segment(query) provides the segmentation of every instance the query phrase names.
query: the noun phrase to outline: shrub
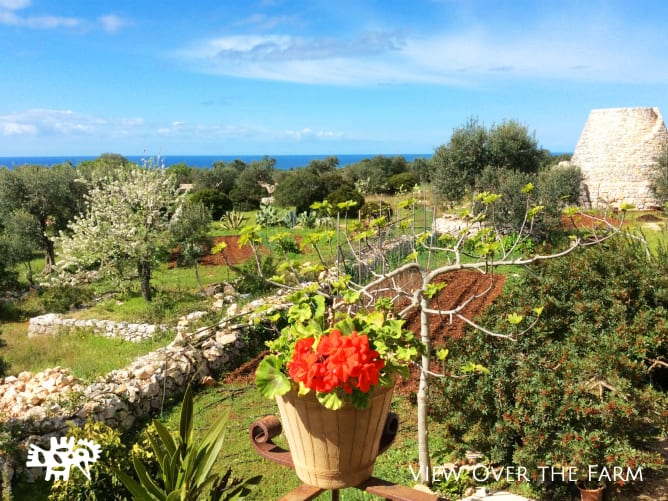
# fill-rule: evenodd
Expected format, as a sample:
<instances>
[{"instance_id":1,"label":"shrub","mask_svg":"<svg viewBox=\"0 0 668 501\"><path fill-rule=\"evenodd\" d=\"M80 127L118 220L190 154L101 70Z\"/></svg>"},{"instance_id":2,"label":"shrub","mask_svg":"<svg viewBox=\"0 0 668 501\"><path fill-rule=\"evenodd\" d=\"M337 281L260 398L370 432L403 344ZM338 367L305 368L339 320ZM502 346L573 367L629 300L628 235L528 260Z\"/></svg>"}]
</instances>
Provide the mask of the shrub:
<instances>
[{"instance_id":1,"label":"shrub","mask_svg":"<svg viewBox=\"0 0 668 501\"><path fill-rule=\"evenodd\" d=\"M393 214L393 210L391 206L387 204L379 202L371 201L365 203L360 210L360 216L363 218L377 218L383 216L387 217L388 220L390 220Z\"/></svg>"},{"instance_id":2,"label":"shrub","mask_svg":"<svg viewBox=\"0 0 668 501\"><path fill-rule=\"evenodd\" d=\"M225 212L232 209L232 203L229 197L221 191L214 189L203 189L192 194L190 198L195 203L200 202L208 209L211 214L212 219L219 220Z\"/></svg>"},{"instance_id":3,"label":"shrub","mask_svg":"<svg viewBox=\"0 0 668 501\"><path fill-rule=\"evenodd\" d=\"M284 254L291 253L296 254L300 254L301 250L294 236L289 233L284 232L276 235L270 239L272 243L278 246Z\"/></svg>"},{"instance_id":4,"label":"shrub","mask_svg":"<svg viewBox=\"0 0 668 501\"><path fill-rule=\"evenodd\" d=\"M278 183L274 192L275 203L279 206L286 207L294 206L297 213L307 211L312 203L322 200L327 192L327 186L323 177L307 170L299 169L298 170L287 172Z\"/></svg>"},{"instance_id":5,"label":"shrub","mask_svg":"<svg viewBox=\"0 0 668 501\"><path fill-rule=\"evenodd\" d=\"M84 428L72 427L67 435L77 440L82 439L91 440L101 447L101 456L90 470L91 477L90 481L76 468L70 469L70 477L68 481L57 480L53 482L48 501L82 501L121 500L130 499L130 494L109 468L115 468L127 472L131 471L131 464L127 449L123 443L120 431L114 429L99 421L90 420L85 423Z\"/></svg>"},{"instance_id":6,"label":"shrub","mask_svg":"<svg viewBox=\"0 0 668 501\"><path fill-rule=\"evenodd\" d=\"M658 389L649 370L652 360L665 360L668 355L668 281L665 277L668 259L647 254L645 247L632 240L621 238L572 254L563 259L544 262L504 294L484 317L483 326L498 331L507 331L508 312L529 313L532 307L544 307L538 324L514 343L475 331L449 343L449 364L484 363L490 373L487 377L445 378L440 385L434 385L433 416L447 421L452 438L461 442L462 446L483 452L493 463L521 465L536 472L539 466L573 465L582 473L591 464L609 468L660 468L661 458L647 451L646 443L668 426L668 395ZM558 486L543 485L546 490Z\"/></svg>"},{"instance_id":7,"label":"shrub","mask_svg":"<svg viewBox=\"0 0 668 501\"><path fill-rule=\"evenodd\" d=\"M493 193L500 194L501 198L493 204L492 213L488 216L488 221L501 231L507 233L519 232L525 217L529 195L522 190L529 182L535 182L535 176L517 171L487 166L476 179L476 189L480 192L487 191Z\"/></svg>"},{"instance_id":8,"label":"shrub","mask_svg":"<svg viewBox=\"0 0 668 501\"><path fill-rule=\"evenodd\" d=\"M266 281L263 277L270 277L275 275L277 268L271 256L267 256L261 260L262 276L258 272L255 262L251 260L241 267L235 266L230 267L239 275L234 284L236 290L243 294L250 294L254 296L258 296L270 292L274 287Z\"/></svg>"},{"instance_id":9,"label":"shrub","mask_svg":"<svg viewBox=\"0 0 668 501\"><path fill-rule=\"evenodd\" d=\"M390 177L388 181L388 185L391 193L401 193L410 192L413 188L413 187L419 183L419 179L414 173L410 172L406 172L404 173L396 174Z\"/></svg>"},{"instance_id":10,"label":"shrub","mask_svg":"<svg viewBox=\"0 0 668 501\"><path fill-rule=\"evenodd\" d=\"M657 158L657 162L651 177L650 186L651 191L657 199L660 205L665 205L668 201L668 147L666 147Z\"/></svg>"},{"instance_id":11,"label":"shrub","mask_svg":"<svg viewBox=\"0 0 668 501\"><path fill-rule=\"evenodd\" d=\"M576 205L579 197L582 175L579 167L561 167L555 166L536 175L508 169L486 167L476 180L476 186L479 191L487 191L502 195L501 199L495 202L493 212L488 220L505 233L518 232L524 221L528 203L534 206L541 205L543 209L536 216L532 224L532 237L542 239L561 234L561 210L568 205ZM530 183L536 186L528 193L524 188Z\"/></svg>"},{"instance_id":12,"label":"shrub","mask_svg":"<svg viewBox=\"0 0 668 501\"><path fill-rule=\"evenodd\" d=\"M352 217L357 217L359 210L363 206L365 201L364 198L355 188L348 185L343 185L327 195L326 200L328 202L332 205L335 213L347 214ZM355 202L355 206L344 209L337 208L338 204L347 202L349 201Z\"/></svg>"},{"instance_id":13,"label":"shrub","mask_svg":"<svg viewBox=\"0 0 668 501\"><path fill-rule=\"evenodd\" d=\"M94 298L93 294L89 287L84 287L65 285L47 287L40 296L46 312L64 313L73 308L77 308L81 307Z\"/></svg>"}]
</instances>

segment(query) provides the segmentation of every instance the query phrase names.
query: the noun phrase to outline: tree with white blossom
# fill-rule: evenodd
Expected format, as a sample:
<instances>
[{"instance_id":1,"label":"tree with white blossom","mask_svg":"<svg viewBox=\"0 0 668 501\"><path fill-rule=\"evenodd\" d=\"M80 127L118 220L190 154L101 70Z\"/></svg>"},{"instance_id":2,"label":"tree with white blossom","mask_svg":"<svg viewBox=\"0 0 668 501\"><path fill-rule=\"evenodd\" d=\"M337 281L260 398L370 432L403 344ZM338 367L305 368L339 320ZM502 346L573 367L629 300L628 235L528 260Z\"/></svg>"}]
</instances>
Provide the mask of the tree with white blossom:
<instances>
[{"instance_id":1,"label":"tree with white blossom","mask_svg":"<svg viewBox=\"0 0 668 501\"><path fill-rule=\"evenodd\" d=\"M70 222L67 234L61 231L60 240L62 248L59 265L64 270L96 269L103 274L121 279L135 278L140 281L142 295L149 302L152 297L150 281L152 270L161 257L166 255L171 239L170 226L179 213L177 209L183 199L182 195L178 195L175 180L161 168L155 166L150 162L144 166L115 172L102 183L95 184L87 195L85 212Z\"/></svg>"}]
</instances>

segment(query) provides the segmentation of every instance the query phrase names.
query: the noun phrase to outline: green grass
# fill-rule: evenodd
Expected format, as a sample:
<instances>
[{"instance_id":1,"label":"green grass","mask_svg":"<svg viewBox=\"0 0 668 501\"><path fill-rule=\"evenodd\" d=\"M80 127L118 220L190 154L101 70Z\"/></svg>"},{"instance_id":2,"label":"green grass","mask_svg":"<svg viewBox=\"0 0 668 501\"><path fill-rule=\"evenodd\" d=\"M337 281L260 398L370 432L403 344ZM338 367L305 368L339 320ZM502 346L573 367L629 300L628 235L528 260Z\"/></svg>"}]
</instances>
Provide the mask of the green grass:
<instances>
[{"instance_id":1,"label":"green grass","mask_svg":"<svg viewBox=\"0 0 668 501\"><path fill-rule=\"evenodd\" d=\"M173 334L166 333L144 342L134 343L112 338L107 338L87 332L80 331L52 336L42 336L30 338L27 335L27 323L10 323L2 325L2 356L9 365L8 374L17 374L22 371L38 372L51 367L59 366L71 369L76 377L87 380L125 366L138 357L168 344L173 339Z\"/></svg>"},{"instance_id":2,"label":"green grass","mask_svg":"<svg viewBox=\"0 0 668 501\"><path fill-rule=\"evenodd\" d=\"M225 443L214 468L219 473L230 467L234 477L248 478L259 474L263 477L251 500L277 499L299 485L300 481L292 470L264 459L255 452L250 443L248 431L252 422L269 414L278 415L278 408L273 400L268 400L260 396L253 385L222 385L196 393L194 403L194 428L197 437L202 437L218 416L227 408L232 408ZM417 472L417 432L415 407L403 396L395 394L391 409L400 416L400 431L392 447L377 459L374 476L407 486L415 485L410 466ZM439 425L433 424L431 431L431 445L435 461L442 462L451 448L442 438L444 434L439 432ZM180 405L176 405L160 419L172 430L177 430L179 425ZM354 489L341 490L341 500L379 499ZM273 441L282 447L287 448L287 444L282 434ZM318 499L329 499L328 493Z\"/></svg>"}]
</instances>

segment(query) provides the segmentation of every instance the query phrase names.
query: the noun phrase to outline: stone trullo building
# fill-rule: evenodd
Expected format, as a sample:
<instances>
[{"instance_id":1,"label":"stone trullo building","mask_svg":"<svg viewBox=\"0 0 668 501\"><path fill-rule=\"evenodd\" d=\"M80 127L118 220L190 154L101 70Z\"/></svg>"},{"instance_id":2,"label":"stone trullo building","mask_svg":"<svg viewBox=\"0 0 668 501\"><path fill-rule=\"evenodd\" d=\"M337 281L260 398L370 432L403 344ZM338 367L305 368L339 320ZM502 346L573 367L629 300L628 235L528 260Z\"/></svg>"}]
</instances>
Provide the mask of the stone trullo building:
<instances>
[{"instance_id":1,"label":"stone trullo building","mask_svg":"<svg viewBox=\"0 0 668 501\"><path fill-rule=\"evenodd\" d=\"M585 205L589 207L617 207L623 203L630 203L639 209L648 209L658 205L649 188L657 157L668 144L668 131L658 108L624 108L597 109L591 111L570 163L581 167L584 177L583 196Z\"/></svg>"}]
</instances>

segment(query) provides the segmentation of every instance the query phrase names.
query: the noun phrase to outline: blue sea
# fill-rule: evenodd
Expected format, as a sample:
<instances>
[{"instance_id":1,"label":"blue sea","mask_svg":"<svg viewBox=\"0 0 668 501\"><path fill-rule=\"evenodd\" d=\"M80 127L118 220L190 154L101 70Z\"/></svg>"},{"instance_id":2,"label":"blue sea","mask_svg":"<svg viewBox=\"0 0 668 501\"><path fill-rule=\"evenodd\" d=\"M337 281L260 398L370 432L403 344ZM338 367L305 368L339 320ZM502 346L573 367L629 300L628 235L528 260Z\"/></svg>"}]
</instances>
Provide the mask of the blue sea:
<instances>
[{"instance_id":1,"label":"blue sea","mask_svg":"<svg viewBox=\"0 0 668 501\"><path fill-rule=\"evenodd\" d=\"M339 168L382 154L343 154L336 155L266 155L276 160L275 169L286 170L307 166L311 160L321 160L331 156L336 156L339 160ZM167 155L159 157L166 167L177 164L184 163L190 167L205 168L210 168L213 163L218 161L231 162L237 159L247 163L263 159L265 155ZM51 166L69 161L74 165L87 160L93 160L99 156L54 156L32 157L0 157L0 166L11 168L24 165L36 165ZM403 156L409 163L416 158L430 158L432 153L427 154L387 154L382 156L390 157ZM145 156L125 156L129 161L141 164Z\"/></svg>"}]
</instances>

